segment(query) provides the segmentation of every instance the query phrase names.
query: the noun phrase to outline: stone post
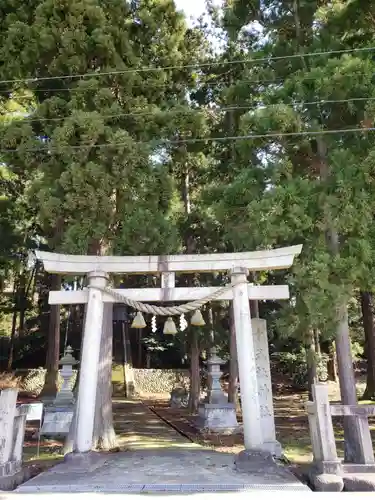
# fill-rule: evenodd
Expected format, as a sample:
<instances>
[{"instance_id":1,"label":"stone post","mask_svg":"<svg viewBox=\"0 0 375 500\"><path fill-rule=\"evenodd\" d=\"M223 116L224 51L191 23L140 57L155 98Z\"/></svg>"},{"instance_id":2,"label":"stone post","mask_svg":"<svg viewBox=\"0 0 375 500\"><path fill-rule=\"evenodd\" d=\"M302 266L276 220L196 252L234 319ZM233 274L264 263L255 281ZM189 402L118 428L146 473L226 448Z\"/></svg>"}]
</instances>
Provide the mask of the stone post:
<instances>
[{"instance_id":1,"label":"stone post","mask_svg":"<svg viewBox=\"0 0 375 500\"><path fill-rule=\"evenodd\" d=\"M84 326L81 359L81 365L79 377L79 384L77 408L77 422L73 450L80 453L89 452L92 447L95 414L96 394L97 388L100 347L102 331L104 303L101 291L90 287ZM95 271L88 274L89 285L104 287L107 285L108 275L100 271Z\"/></svg>"},{"instance_id":2,"label":"stone post","mask_svg":"<svg viewBox=\"0 0 375 500\"><path fill-rule=\"evenodd\" d=\"M367 415L363 416L359 415L357 417L357 426L358 436L356 436L358 443L358 452L357 463L369 465L373 465L375 463L374 458L374 451L373 449L370 428Z\"/></svg>"},{"instance_id":3,"label":"stone post","mask_svg":"<svg viewBox=\"0 0 375 500\"><path fill-rule=\"evenodd\" d=\"M0 468L6 464L11 461L13 449L14 421L17 413L16 408L18 389L5 389L0 392Z\"/></svg>"},{"instance_id":4,"label":"stone post","mask_svg":"<svg viewBox=\"0 0 375 500\"><path fill-rule=\"evenodd\" d=\"M247 274L248 270L244 268L235 268L232 272L231 278L233 286L233 302L234 320L236 332L236 339L241 397L241 403L243 420L244 442L246 450L258 450L262 449L263 440L261 424L257 377L253 336L249 304Z\"/></svg>"},{"instance_id":5,"label":"stone post","mask_svg":"<svg viewBox=\"0 0 375 500\"><path fill-rule=\"evenodd\" d=\"M306 405L309 416L309 424L313 450L314 466L318 473L341 475L341 463L337 456L337 452L329 400L328 393L328 388L323 384L313 384L312 390L314 402L310 402Z\"/></svg>"},{"instance_id":6,"label":"stone post","mask_svg":"<svg viewBox=\"0 0 375 500\"><path fill-rule=\"evenodd\" d=\"M262 448L269 451L279 458L282 456L282 449L280 444L276 439L275 420L274 413L272 387L270 363L266 320L255 318L251 320L252 326L256 364L257 382L258 386L262 433L263 443Z\"/></svg>"},{"instance_id":7,"label":"stone post","mask_svg":"<svg viewBox=\"0 0 375 500\"><path fill-rule=\"evenodd\" d=\"M21 469L22 463L23 450L25 431L26 426L27 410L27 406L20 406L17 411L14 421L13 447L11 460L14 461L16 469Z\"/></svg>"}]
</instances>

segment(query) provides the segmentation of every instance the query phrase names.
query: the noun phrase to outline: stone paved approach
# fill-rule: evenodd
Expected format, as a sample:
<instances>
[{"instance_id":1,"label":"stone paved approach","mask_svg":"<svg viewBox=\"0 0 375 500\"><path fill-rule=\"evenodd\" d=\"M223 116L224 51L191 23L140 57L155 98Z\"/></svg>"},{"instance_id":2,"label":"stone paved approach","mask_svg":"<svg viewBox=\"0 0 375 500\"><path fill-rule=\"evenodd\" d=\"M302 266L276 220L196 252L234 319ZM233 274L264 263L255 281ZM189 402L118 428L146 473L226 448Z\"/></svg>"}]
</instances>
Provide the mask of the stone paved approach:
<instances>
[{"instance_id":1,"label":"stone paved approach","mask_svg":"<svg viewBox=\"0 0 375 500\"><path fill-rule=\"evenodd\" d=\"M66 461L41 474L20 486L15 492L24 493L49 492L53 493L76 492L134 493L161 492L176 493L253 490L268 489L310 491L308 487L299 482L292 474L280 467L275 469L275 473L265 474L260 471L255 474L242 474L234 471L234 455L216 452L202 447L189 441L161 420L145 406L136 402L125 402L123 406L123 422L115 422L126 435L121 440L121 446L125 446L128 451L111 454L98 453L89 461ZM117 419L120 412L116 411Z\"/></svg>"}]
</instances>

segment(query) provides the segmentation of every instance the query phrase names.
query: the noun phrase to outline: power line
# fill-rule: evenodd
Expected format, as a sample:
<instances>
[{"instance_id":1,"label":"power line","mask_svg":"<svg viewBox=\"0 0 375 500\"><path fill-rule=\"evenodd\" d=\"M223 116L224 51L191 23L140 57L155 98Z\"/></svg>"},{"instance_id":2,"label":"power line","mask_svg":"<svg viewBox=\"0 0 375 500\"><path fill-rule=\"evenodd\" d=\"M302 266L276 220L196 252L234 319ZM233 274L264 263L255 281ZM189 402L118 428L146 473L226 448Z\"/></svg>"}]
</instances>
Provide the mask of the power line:
<instances>
[{"instance_id":1,"label":"power line","mask_svg":"<svg viewBox=\"0 0 375 500\"><path fill-rule=\"evenodd\" d=\"M238 110L252 111L280 106L290 107L309 106L329 104L340 104L354 102L374 101L375 97L359 97L356 98L320 100L312 101L297 101L293 103L284 103L264 104L260 103L256 106L250 105L233 106L212 108L189 108L189 111L204 111L208 113L237 111ZM128 117L133 116L151 116L175 114L183 114L187 111L176 108L178 109L159 110L132 112L104 115L99 115L103 119L111 119ZM30 118L26 117L21 120L24 122L57 122L72 118L75 115L69 115L64 117L44 118Z\"/></svg>"},{"instance_id":2,"label":"power line","mask_svg":"<svg viewBox=\"0 0 375 500\"><path fill-rule=\"evenodd\" d=\"M231 140L251 140L265 138L298 137L299 136L314 136L339 134L354 133L360 132L362 133L375 131L375 127L340 129L292 132L275 132L264 134L257 134L234 136L195 138L190 138L174 140L163 140L144 142L138 142L138 144L147 144L157 146L163 146L183 144L190 144L206 142L223 142ZM86 144L74 145L56 146L46 145L45 147L35 148L22 148L4 149L0 150L0 153L12 153L17 152L22 149L23 152L34 152L45 151L50 152L54 150L59 151L65 149L80 149L85 148L96 149L110 147L124 146L128 144L128 142L120 142L116 143Z\"/></svg>"},{"instance_id":3,"label":"power line","mask_svg":"<svg viewBox=\"0 0 375 500\"><path fill-rule=\"evenodd\" d=\"M79 86L71 88L62 87L58 88L30 89L30 93L40 93L69 92L73 93L80 92L93 92L103 90L113 90L113 86L87 87ZM261 85L270 84L277 84L285 82L287 78L274 78L270 79L256 79L238 80L230 85L247 84L257 84ZM226 76L231 73L224 73L212 78L198 83L198 87L190 90L193 92L199 90L199 86L204 86L209 84L213 87L217 87L223 85L223 81L216 81ZM16 99L25 98L33 98L32 94L17 94L17 90L13 89L7 89L1 90L0 88L0 94L14 94ZM169 87L172 85L166 82L160 83L153 82L153 88L164 88ZM310 77L304 77L302 81L316 81L316 76L312 76ZM132 84L131 88L142 88L148 83L146 82L143 84ZM115 90L128 88L128 86L122 85L118 85Z\"/></svg>"},{"instance_id":4,"label":"power line","mask_svg":"<svg viewBox=\"0 0 375 500\"><path fill-rule=\"evenodd\" d=\"M79 86L80 87L67 88L62 87L58 88L30 89L30 93L37 93L72 92L72 93L79 92L91 92L103 90L113 90L114 86L109 86L91 87L91 88ZM266 84L279 83L286 80L278 77L277 79L259 79L241 80L235 83L239 83L244 84L248 83L261 84ZM228 74L223 74L221 75L217 75L217 77L200 82L197 84L200 86L211 84L212 87L223 85L223 81L219 82L215 81ZM11 89L0 90L0 94L14 94L18 98L30 98L33 96L29 94L17 94L17 90ZM162 88L171 87L171 83L153 83L153 88ZM144 84L131 84L131 88L142 88L148 83L144 81ZM116 87L116 90L128 88L128 86L121 85ZM307 81L312 80L316 80L316 77L303 78ZM195 92L196 88L191 91Z\"/></svg>"},{"instance_id":5,"label":"power line","mask_svg":"<svg viewBox=\"0 0 375 500\"><path fill-rule=\"evenodd\" d=\"M84 93L93 92L98 92L102 90L109 90L113 91L113 86L101 86L97 88L93 87L91 88L78 86L80 87L65 88L30 89L30 93L17 94L17 90L11 89L0 90L0 94L13 94L14 99L32 99L33 97L32 93L54 93L63 92L76 93L80 92ZM286 78L275 78L273 79L259 79L239 80L230 85L234 85L233 86L241 84L257 84L261 85L278 84L285 82ZM196 92L206 85L210 85L211 88L215 88L225 84L226 83L215 81L223 76L227 76L223 74L224 75L219 75L213 79L200 82L196 88L189 90L193 93ZM152 84L154 89L171 87L171 83L161 83L159 84ZM317 77L304 77L303 81L315 81ZM132 88L143 88L146 83L142 85L138 84L131 85ZM127 86L122 85L116 87L116 90L121 89L127 89ZM169 90L177 90L172 88Z\"/></svg>"},{"instance_id":6,"label":"power line","mask_svg":"<svg viewBox=\"0 0 375 500\"><path fill-rule=\"evenodd\" d=\"M44 88L29 88L30 93L42 93L65 92L85 92L105 90L114 90L114 85L110 86L90 87L77 86L79 87L66 87ZM231 74L231 69L229 71L215 76L201 82L194 82L194 85L215 83L219 79ZM130 86L132 88L143 88L148 85L149 87L149 82L145 81L142 83L135 83L131 82L130 85L116 85L115 89L126 89ZM172 87L171 82L152 82L152 88L157 88ZM0 90L0 93L15 94L18 92L13 88ZM24 93L26 94L17 95L18 98L23 97L32 97L32 95ZM173 83L175 86L182 85L186 88L186 82ZM77 83L81 82L83 81L79 79ZM218 82L217 85L222 84L222 82ZM22 83L26 81L21 81Z\"/></svg>"},{"instance_id":7,"label":"power line","mask_svg":"<svg viewBox=\"0 0 375 500\"><path fill-rule=\"evenodd\" d=\"M21 79L5 80L0 81L0 84L25 83L53 80L60 80L78 78L94 77L127 74L141 72L148 72L189 69L193 69L224 65L258 63L294 59L304 57L313 57L333 55L339 55L347 53L351 53L370 52L375 50L375 47L364 47L358 48L337 50L302 53L298 53L282 56L276 56L236 60L226 61L214 61L205 63L182 65L176 65L153 67L153 66L134 68L123 70L115 70L104 72L96 72L67 75L44 77L38 77Z\"/></svg>"}]
</instances>

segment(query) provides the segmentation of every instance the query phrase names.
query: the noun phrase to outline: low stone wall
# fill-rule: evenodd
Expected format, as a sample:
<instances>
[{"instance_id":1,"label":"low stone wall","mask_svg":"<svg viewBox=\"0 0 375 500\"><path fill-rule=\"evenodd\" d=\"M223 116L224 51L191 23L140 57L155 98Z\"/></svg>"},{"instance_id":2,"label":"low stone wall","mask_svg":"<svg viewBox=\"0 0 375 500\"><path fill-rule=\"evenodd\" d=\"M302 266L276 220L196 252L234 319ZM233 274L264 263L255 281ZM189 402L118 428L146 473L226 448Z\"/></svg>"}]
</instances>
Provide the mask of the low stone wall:
<instances>
[{"instance_id":1,"label":"low stone wall","mask_svg":"<svg viewBox=\"0 0 375 500\"><path fill-rule=\"evenodd\" d=\"M39 395L44 385L46 370L43 368L35 368L37 369L21 370L16 370L15 375L19 380L19 389L30 394ZM73 369L73 377L71 381L71 386L74 386L77 375L77 371ZM62 377L59 374L59 389L61 388L63 381Z\"/></svg>"},{"instance_id":2,"label":"low stone wall","mask_svg":"<svg viewBox=\"0 0 375 500\"><path fill-rule=\"evenodd\" d=\"M140 394L159 394L170 393L173 388L177 386L189 387L189 370L165 369L134 369L134 383L136 392Z\"/></svg>"},{"instance_id":3,"label":"low stone wall","mask_svg":"<svg viewBox=\"0 0 375 500\"><path fill-rule=\"evenodd\" d=\"M189 371L180 369L133 369L135 389L138 394L159 394L170 393L173 388L179 386L189 388ZM38 395L41 391L44 385L46 369L40 368L27 370L17 370L15 375L19 378L19 386L20 390L32 394ZM113 383L116 394L121 394L123 386L123 381L122 366L113 366ZM71 385L74 385L77 374L75 370ZM60 386L63 378L59 377Z\"/></svg>"}]
</instances>

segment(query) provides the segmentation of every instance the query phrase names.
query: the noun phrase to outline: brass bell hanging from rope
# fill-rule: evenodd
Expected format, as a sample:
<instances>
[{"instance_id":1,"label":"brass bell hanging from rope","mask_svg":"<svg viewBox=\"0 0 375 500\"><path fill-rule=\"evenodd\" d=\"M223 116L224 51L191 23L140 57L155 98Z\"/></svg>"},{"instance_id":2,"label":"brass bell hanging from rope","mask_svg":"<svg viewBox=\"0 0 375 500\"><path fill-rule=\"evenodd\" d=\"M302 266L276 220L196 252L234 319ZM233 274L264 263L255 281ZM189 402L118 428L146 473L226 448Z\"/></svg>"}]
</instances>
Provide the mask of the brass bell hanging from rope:
<instances>
[{"instance_id":1,"label":"brass bell hanging from rope","mask_svg":"<svg viewBox=\"0 0 375 500\"><path fill-rule=\"evenodd\" d=\"M135 316L131 325L131 328L143 329L144 328L147 326L144 318L141 312L137 312Z\"/></svg>"},{"instance_id":2,"label":"brass bell hanging from rope","mask_svg":"<svg viewBox=\"0 0 375 500\"><path fill-rule=\"evenodd\" d=\"M206 324L202 315L201 311L198 308L193 314L190 321L192 326L203 326Z\"/></svg>"},{"instance_id":3,"label":"brass bell hanging from rope","mask_svg":"<svg viewBox=\"0 0 375 500\"><path fill-rule=\"evenodd\" d=\"M177 329L172 317L168 317L164 325L163 333L167 335L174 335L177 333Z\"/></svg>"}]
</instances>

